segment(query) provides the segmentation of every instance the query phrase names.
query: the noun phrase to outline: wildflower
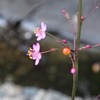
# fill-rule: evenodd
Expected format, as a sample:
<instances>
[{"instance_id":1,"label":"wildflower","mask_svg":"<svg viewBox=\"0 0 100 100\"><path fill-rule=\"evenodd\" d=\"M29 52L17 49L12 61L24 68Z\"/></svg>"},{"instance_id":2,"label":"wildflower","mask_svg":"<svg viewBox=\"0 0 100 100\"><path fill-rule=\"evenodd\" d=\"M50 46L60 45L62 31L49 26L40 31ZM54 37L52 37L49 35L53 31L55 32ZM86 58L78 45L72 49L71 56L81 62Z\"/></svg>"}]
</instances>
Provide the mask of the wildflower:
<instances>
[{"instance_id":1,"label":"wildflower","mask_svg":"<svg viewBox=\"0 0 100 100\"><path fill-rule=\"evenodd\" d=\"M71 70L72 75L73 74L76 74L76 68L74 66Z\"/></svg>"},{"instance_id":2,"label":"wildflower","mask_svg":"<svg viewBox=\"0 0 100 100\"><path fill-rule=\"evenodd\" d=\"M62 51L64 55L69 55L71 52L70 48L64 48Z\"/></svg>"},{"instance_id":3,"label":"wildflower","mask_svg":"<svg viewBox=\"0 0 100 100\"><path fill-rule=\"evenodd\" d=\"M42 56L40 52L40 44L38 43L35 44L37 45L33 44L33 48L31 48L28 50L28 54L26 54L30 57L28 58L35 60L35 65L38 65L40 60Z\"/></svg>"},{"instance_id":4,"label":"wildflower","mask_svg":"<svg viewBox=\"0 0 100 100\"><path fill-rule=\"evenodd\" d=\"M46 37L46 33L45 32L47 28L46 23L45 25L42 21L40 29L39 27L34 30L35 36L37 37L37 41L41 41L40 40L45 38Z\"/></svg>"}]
</instances>

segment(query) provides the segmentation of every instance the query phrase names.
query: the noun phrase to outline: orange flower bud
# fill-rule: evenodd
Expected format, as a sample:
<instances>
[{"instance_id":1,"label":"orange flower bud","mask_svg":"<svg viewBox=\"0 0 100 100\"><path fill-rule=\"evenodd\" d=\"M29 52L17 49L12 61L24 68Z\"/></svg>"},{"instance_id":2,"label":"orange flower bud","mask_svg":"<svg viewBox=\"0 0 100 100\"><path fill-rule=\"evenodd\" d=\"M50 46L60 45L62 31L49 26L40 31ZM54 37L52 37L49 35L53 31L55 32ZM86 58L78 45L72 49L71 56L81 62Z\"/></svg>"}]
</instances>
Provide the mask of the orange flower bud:
<instances>
[{"instance_id":1,"label":"orange flower bud","mask_svg":"<svg viewBox=\"0 0 100 100\"><path fill-rule=\"evenodd\" d=\"M69 55L71 52L70 48L64 48L62 51L63 54L65 55Z\"/></svg>"}]
</instances>

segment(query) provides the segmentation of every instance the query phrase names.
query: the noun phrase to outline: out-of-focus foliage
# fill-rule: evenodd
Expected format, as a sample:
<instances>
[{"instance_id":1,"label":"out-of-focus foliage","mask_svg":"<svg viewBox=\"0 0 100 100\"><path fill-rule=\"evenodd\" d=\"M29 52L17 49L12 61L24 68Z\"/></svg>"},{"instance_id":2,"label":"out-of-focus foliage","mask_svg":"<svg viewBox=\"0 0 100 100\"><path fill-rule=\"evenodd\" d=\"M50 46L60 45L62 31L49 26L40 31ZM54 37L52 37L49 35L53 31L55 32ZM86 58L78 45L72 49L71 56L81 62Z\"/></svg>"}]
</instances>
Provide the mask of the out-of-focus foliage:
<instances>
[{"instance_id":1,"label":"out-of-focus foliage","mask_svg":"<svg viewBox=\"0 0 100 100\"><path fill-rule=\"evenodd\" d=\"M0 42L0 81L3 82L7 77L11 77L14 82L18 84L20 84L26 86L26 85L31 86L35 86L45 88L51 88L62 91L63 92L69 94L71 94L72 82L72 76L70 72L71 66L72 66L70 61L69 57L63 56L61 52L56 52L45 54L44 54L42 59L40 62L39 66L34 66L34 61L30 60L26 55L26 54L19 50L20 49L13 48L8 44L5 42ZM100 94L100 82L99 78L100 76L100 72L96 73L93 73L92 69L92 65L96 62L98 61L99 63L100 55L100 54L92 53L83 53L85 52L81 53L79 63L80 67L79 68L79 78L78 91L78 95L86 95L85 92L86 92L92 95L97 95L99 92ZM47 43L41 45L44 46L42 49L47 49L49 48Z\"/></svg>"}]
</instances>

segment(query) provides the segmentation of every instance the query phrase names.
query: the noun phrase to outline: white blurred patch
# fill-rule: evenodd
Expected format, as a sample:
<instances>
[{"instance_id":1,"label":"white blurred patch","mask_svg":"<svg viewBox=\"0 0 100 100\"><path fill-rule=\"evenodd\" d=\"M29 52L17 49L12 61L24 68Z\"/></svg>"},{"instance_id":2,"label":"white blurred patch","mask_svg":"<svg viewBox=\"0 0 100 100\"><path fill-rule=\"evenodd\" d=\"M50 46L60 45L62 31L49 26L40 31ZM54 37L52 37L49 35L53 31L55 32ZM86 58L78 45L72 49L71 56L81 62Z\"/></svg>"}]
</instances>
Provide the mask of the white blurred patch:
<instances>
[{"instance_id":1,"label":"white blurred patch","mask_svg":"<svg viewBox=\"0 0 100 100\"><path fill-rule=\"evenodd\" d=\"M31 39L33 34L31 32L28 32L24 33L24 38L28 40L29 39Z\"/></svg>"},{"instance_id":2,"label":"white blurred patch","mask_svg":"<svg viewBox=\"0 0 100 100\"><path fill-rule=\"evenodd\" d=\"M71 100L71 97L68 96L61 93L60 92L49 89L47 90L43 89L39 89L35 87L24 87L17 85L16 85L11 82L6 82L0 85L0 100ZM83 100L82 98L78 97L77 96L75 100ZM87 99L85 100L89 100L91 99Z\"/></svg>"},{"instance_id":3,"label":"white blurred patch","mask_svg":"<svg viewBox=\"0 0 100 100\"><path fill-rule=\"evenodd\" d=\"M33 32L35 27L36 27L35 24L29 21L23 21L21 24L21 28L26 31Z\"/></svg>"},{"instance_id":4,"label":"white blurred patch","mask_svg":"<svg viewBox=\"0 0 100 100\"><path fill-rule=\"evenodd\" d=\"M8 25L6 20L2 18L0 18L0 27L3 28L7 27L7 25Z\"/></svg>"}]
</instances>

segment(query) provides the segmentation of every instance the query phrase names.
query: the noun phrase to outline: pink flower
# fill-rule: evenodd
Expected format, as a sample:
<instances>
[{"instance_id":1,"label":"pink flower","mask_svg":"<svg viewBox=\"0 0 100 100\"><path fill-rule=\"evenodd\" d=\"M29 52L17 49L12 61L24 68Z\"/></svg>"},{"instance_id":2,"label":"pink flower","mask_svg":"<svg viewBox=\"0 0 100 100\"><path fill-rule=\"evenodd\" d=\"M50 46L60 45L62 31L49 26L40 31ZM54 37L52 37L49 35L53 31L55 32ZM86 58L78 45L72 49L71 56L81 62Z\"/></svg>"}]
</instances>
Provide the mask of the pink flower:
<instances>
[{"instance_id":1,"label":"pink flower","mask_svg":"<svg viewBox=\"0 0 100 100\"><path fill-rule=\"evenodd\" d=\"M45 32L47 28L46 23L45 25L42 21L40 29L39 27L34 30L34 32L36 35L35 36L37 37L37 41L41 41L40 40L45 38L46 37L46 33Z\"/></svg>"},{"instance_id":2,"label":"pink flower","mask_svg":"<svg viewBox=\"0 0 100 100\"><path fill-rule=\"evenodd\" d=\"M26 54L30 57L28 58L35 60L35 65L38 65L40 60L42 56L40 52L40 44L38 43L35 44L37 45L33 44L33 48L31 48L28 50L28 54Z\"/></svg>"}]
</instances>

